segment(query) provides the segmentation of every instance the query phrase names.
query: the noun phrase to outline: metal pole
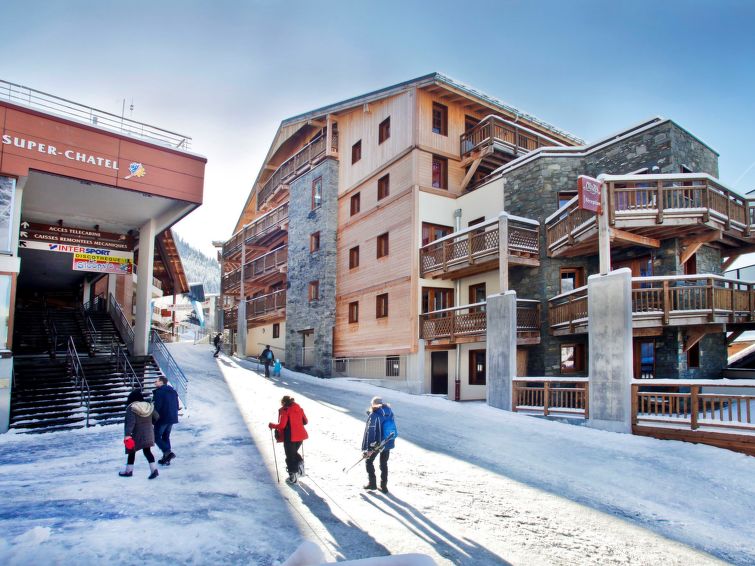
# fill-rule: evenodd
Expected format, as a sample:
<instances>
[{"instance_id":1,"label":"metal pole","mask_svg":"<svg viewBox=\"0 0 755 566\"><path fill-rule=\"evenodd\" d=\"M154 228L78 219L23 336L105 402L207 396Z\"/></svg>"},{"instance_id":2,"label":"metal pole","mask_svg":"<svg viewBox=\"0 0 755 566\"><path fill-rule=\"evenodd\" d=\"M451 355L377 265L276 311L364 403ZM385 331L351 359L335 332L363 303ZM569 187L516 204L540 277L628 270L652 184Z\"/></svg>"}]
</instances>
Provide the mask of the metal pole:
<instances>
[{"instance_id":1,"label":"metal pole","mask_svg":"<svg viewBox=\"0 0 755 566\"><path fill-rule=\"evenodd\" d=\"M610 245L610 238L609 217L607 191L607 183L604 181L603 174L597 178L601 183L601 213L598 218L599 244L599 266L601 275L607 275L611 270Z\"/></svg>"},{"instance_id":2,"label":"metal pole","mask_svg":"<svg viewBox=\"0 0 755 566\"><path fill-rule=\"evenodd\" d=\"M273 447L273 451L275 466L276 474L277 478L277 482L280 483L279 470L278 472L277 462L277 458L276 451L274 434L272 429L270 429L272 445Z\"/></svg>"}]
</instances>

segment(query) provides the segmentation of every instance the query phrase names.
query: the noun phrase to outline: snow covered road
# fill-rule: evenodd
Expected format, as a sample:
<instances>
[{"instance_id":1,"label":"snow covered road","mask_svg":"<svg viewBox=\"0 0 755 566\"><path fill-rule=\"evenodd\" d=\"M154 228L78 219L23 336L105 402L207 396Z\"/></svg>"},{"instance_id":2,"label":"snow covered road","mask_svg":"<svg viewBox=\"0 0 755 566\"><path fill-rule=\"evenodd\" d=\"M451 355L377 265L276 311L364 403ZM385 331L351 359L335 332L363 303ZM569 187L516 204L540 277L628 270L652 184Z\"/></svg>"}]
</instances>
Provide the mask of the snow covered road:
<instances>
[{"instance_id":1,"label":"snow covered road","mask_svg":"<svg viewBox=\"0 0 755 566\"><path fill-rule=\"evenodd\" d=\"M724 561L739 564L755 563L755 487L755 458L707 447L602 432L494 410L481 403L455 403L440 398L407 395L348 380L322 380L286 371L281 379L267 380L250 370L255 364L227 358L212 359L207 346L172 345L191 382L190 412L174 430L173 441L178 458L154 482L147 482L147 465L139 454L133 479L120 479L115 474L123 458L120 426L34 436L10 434L0 437L0 564L59 563L91 564L101 562L274 564L292 552L304 537L318 543L332 560L411 552L427 553L440 564L710 564ZM400 437L390 459L390 495L362 491L366 474L362 464L346 475L341 470L357 461L366 407L374 394L380 394L395 410ZM281 395L292 394L309 416L309 438L304 447L308 476L293 487L275 481L273 449L267 422L275 419ZM282 448L277 447L277 461L283 478Z\"/></svg>"}]
</instances>

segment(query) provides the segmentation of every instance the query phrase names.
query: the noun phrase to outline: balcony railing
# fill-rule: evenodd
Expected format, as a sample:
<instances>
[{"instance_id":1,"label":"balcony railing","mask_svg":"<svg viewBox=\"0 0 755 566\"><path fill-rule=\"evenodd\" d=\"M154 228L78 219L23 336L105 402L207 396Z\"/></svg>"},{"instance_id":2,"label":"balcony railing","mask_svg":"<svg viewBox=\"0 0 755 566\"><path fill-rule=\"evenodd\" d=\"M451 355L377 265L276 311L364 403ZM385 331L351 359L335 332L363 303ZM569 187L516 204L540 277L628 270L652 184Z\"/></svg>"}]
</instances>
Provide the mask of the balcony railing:
<instances>
[{"instance_id":1,"label":"balcony railing","mask_svg":"<svg viewBox=\"0 0 755 566\"><path fill-rule=\"evenodd\" d=\"M750 236L755 222L755 200L745 198L725 187L713 177L705 174L688 174L637 175L627 176L606 176L609 223L623 229L630 229L634 227L651 228L655 225L662 225L667 218L674 218L678 226L680 220L687 220L691 224L713 221L723 229L736 236L746 238ZM570 244L583 233L596 228L595 214L578 209L575 197L545 221L546 238L549 255L559 248Z\"/></svg>"},{"instance_id":2,"label":"balcony railing","mask_svg":"<svg viewBox=\"0 0 755 566\"><path fill-rule=\"evenodd\" d=\"M589 378L562 378L527 377L513 379L513 410L517 411L546 416L565 416L589 418L588 402L589 398Z\"/></svg>"},{"instance_id":3,"label":"balcony railing","mask_svg":"<svg viewBox=\"0 0 755 566\"><path fill-rule=\"evenodd\" d=\"M287 256L288 246L283 246L247 262L244 271L245 281L252 281L263 276L279 272L281 267L287 265ZM240 286L241 274L241 267L223 276L221 284L223 293L234 290Z\"/></svg>"},{"instance_id":4,"label":"balcony railing","mask_svg":"<svg viewBox=\"0 0 755 566\"><path fill-rule=\"evenodd\" d=\"M177 149L188 150L192 141L190 137L136 121L43 92L20 85L0 80L0 98L12 103L29 107L49 114L53 114L107 130L142 139L149 142Z\"/></svg>"},{"instance_id":5,"label":"balcony railing","mask_svg":"<svg viewBox=\"0 0 755 566\"><path fill-rule=\"evenodd\" d=\"M486 301L473 304L438 310L420 315L420 338L430 341L435 340L447 340L453 342L463 338L485 336L487 332L486 309ZM539 339L540 325L540 306L539 301L521 299L517 301L517 339L532 339L535 335Z\"/></svg>"},{"instance_id":6,"label":"balcony railing","mask_svg":"<svg viewBox=\"0 0 755 566\"><path fill-rule=\"evenodd\" d=\"M420 267L422 276L445 273L477 263L495 260L499 254L499 220L495 218L431 242L420 249ZM509 215L508 226L508 245L510 258L526 258L539 261L539 222Z\"/></svg>"},{"instance_id":7,"label":"balcony railing","mask_svg":"<svg viewBox=\"0 0 755 566\"><path fill-rule=\"evenodd\" d=\"M241 252L242 240L248 244L253 243L255 239L265 235L280 226L288 220L288 203L285 203L263 215L247 225L231 237L223 246L223 257L226 259Z\"/></svg>"},{"instance_id":8,"label":"balcony railing","mask_svg":"<svg viewBox=\"0 0 755 566\"><path fill-rule=\"evenodd\" d=\"M294 155L279 166L259 191L257 199L257 205L258 211L275 192L281 186L289 183L307 171L326 155L327 143L326 129L323 128L319 137L305 146ZM333 130L331 148L332 153L337 152L338 142L337 130Z\"/></svg>"},{"instance_id":9,"label":"balcony railing","mask_svg":"<svg viewBox=\"0 0 755 566\"><path fill-rule=\"evenodd\" d=\"M235 329L238 319L238 309L235 305L234 307L224 309L223 314L223 320L224 328L231 329Z\"/></svg>"},{"instance_id":10,"label":"balcony railing","mask_svg":"<svg viewBox=\"0 0 755 566\"><path fill-rule=\"evenodd\" d=\"M509 148L513 154L517 155L527 153L541 147L563 146L563 144L533 131L525 127L506 120L500 117L491 115L480 121L477 125L463 133L460 138L460 155L464 156L481 147L496 143Z\"/></svg>"},{"instance_id":11,"label":"balcony railing","mask_svg":"<svg viewBox=\"0 0 755 566\"><path fill-rule=\"evenodd\" d=\"M683 276L632 277L632 311L634 327L674 326L713 323L717 324L755 322L755 283L718 276ZM552 333L582 333L587 331L588 307L587 286L570 291L549 300L549 322Z\"/></svg>"},{"instance_id":12,"label":"balcony railing","mask_svg":"<svg viewBox=\"0 0 755 566\"><path fill-rule=\"evenodd\" d=\"M265 295L247 300L246 311L246 316L247 320L263 316L263 315L283 309L285 309L286 303L286 290L284 289Z\"/></svg>"}]
</instances>

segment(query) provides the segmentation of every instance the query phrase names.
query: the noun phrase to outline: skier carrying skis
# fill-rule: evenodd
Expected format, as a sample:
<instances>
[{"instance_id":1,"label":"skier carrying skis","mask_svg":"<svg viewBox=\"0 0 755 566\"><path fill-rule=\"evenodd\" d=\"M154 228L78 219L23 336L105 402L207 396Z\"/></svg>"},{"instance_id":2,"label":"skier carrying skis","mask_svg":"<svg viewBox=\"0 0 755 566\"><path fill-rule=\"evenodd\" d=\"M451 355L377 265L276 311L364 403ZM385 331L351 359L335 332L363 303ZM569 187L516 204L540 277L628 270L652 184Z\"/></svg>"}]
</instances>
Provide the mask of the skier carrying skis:
<instances>
[{"instance_id":1,"label":"skier carrying skis","mask_svg":"<svg viewBox=\"0 0 755 566\"><path fill-rule=\"evenodd\" d=\"M388 493L387 483L388 479L388 462L390 451L394 446L396 432L393 413L390 407L379 397L373 397L369 409L363 437L362 448L366 463L366 468L368 475L368 482L363 488L367 490L373 490L377 489L374 461L379 452L380 458L379 463L381 475L380 492ZM386 433L390 430L394 434L378 453L375 449L390 435Z\"/></svg>"},{"instance_id":2,"label":"skier carrying skis","mask_svg":"<svg viewBox=\"0 0 755 566\"><path fill-rule=\"evenodd\" d=\"M297 482L297 476L304 475L304 462L302 457L298 452L304 440L309 437L304 426L309 423L303 410L292 397L286 395L281 398L281 407L278 412L278 423L269 423L269 428L276 431L275 435L277 442L283 442L286 459L286 466L289 477L285 481L291 485Z\"/></svg>"}]
</instances>

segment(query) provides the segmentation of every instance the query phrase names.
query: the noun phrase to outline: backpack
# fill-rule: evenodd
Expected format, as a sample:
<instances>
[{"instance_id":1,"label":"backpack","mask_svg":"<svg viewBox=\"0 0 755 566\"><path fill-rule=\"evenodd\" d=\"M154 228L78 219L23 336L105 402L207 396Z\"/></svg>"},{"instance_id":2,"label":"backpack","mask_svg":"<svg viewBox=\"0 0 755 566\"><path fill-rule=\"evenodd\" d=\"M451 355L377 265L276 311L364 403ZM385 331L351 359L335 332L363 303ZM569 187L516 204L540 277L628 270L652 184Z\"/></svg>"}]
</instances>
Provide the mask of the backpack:
<instances>
[{"instance_id":1,"label":"backpack","mask_svg":"<svg viewBox=\"0 0 755 566\"><path fill-rule=\"evenodd\" d=\"M394 440L398 437L398 433L394 418L392 416L383 421L382 428L382 436L381 441L385 441L392 433L393 435L392 440Z\"/></svg>"},{"instance_id":2,"label":"backpack","mask_svg":"<svg viewBox=\"0 0 755 566\"><path fill-rule=\"evenodd\" d=\"M265 359L269 361L272 361L274 358L273 354L271 350L268 350L265 356Z\"/></svg>"}]
</instances>

